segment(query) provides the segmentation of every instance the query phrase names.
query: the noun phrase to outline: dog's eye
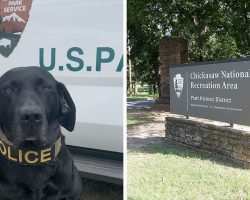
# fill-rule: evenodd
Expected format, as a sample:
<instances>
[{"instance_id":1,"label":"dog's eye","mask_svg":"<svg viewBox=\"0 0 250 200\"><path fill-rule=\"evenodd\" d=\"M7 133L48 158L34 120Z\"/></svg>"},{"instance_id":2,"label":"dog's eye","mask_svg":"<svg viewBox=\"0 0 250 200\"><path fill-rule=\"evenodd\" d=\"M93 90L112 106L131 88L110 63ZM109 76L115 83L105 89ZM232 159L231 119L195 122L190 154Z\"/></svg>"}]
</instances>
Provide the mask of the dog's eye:
<instances>
[{"instance_id":1,"label":"dog's eye","mask_svg":"<svg viewBox=\"0 0 250 200\"><path fill-rule=\"evenodd\" d=\"M47 92L51 90L51 87L46 85L45 85L41 87L41 89L43 92Z\"/></svg>"},{"instance_id":2,"label":"dog's eye","mask_svg":"<svg viewBox=\"0 0 250 200\"><path fill-rule=\"evenodd\" d=\"M8 94L10 94L14 92L15 91L14 88L9 87L5 87L7 88L4 88L4 92Z\"/></svg>"}]
</instances>

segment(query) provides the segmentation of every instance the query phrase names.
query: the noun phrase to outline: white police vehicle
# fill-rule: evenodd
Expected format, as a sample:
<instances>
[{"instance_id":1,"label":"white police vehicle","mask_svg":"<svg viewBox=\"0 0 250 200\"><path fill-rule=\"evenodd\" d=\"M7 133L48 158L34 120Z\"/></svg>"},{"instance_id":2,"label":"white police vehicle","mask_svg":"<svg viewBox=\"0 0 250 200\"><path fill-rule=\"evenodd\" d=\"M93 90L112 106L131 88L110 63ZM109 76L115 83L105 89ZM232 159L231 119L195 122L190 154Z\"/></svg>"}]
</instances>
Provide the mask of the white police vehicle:
<instances>
[{"instance_id":1,"label":"white police vehicle","mask_svg":"<svg viewBox=\"0 0 250 200\"><path fill-rule=\"evenodd\" d=\"M77 111L77 120L75 129L73 133L69 133L64 130L63 131L66 136L66 142L75 155L75 161L78 168L83 176L113 182L122 183L123 121L123 18L123 0L59 0L1 0L0 5L0 74L14 67L27 66L39 66L49 71L60 81L66 84L76 105Z\"/></svg>"}]
</instances>

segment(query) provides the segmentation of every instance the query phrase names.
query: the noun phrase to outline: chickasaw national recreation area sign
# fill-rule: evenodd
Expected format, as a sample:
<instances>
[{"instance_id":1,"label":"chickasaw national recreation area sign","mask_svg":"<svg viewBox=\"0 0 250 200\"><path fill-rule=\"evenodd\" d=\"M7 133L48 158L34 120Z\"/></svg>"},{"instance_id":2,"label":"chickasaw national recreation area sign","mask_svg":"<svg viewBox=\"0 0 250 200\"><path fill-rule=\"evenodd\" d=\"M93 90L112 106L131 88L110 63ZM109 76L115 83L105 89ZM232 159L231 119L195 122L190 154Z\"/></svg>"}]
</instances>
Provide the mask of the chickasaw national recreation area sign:
<instances>
[{"instance_id":1,"label":"chickasaw national recreation area sign","mask_svg":"<svg viewBox=\"0 0 250 200\"><path fill-rule=\"evenodd\" d=\"M32 4L32 0L0 0L0 55L7 57L11 54L18 43L24 30L29 18L29 14Z\"/></svg>"},{"instance_id":2,"label":"chickasaw national recreation area sign","mask_svg":"<svg viewBox=\"0 0 250 200\"><path fill-rule=\"evenodd\" d=\"M170 111L173 113L189 116L197 117L238 124L246 125L250 125L250 57L245 58L220 61L214 62L208 62L192 64L173 65L170 69Z\"/></svg>"}]
</instances>

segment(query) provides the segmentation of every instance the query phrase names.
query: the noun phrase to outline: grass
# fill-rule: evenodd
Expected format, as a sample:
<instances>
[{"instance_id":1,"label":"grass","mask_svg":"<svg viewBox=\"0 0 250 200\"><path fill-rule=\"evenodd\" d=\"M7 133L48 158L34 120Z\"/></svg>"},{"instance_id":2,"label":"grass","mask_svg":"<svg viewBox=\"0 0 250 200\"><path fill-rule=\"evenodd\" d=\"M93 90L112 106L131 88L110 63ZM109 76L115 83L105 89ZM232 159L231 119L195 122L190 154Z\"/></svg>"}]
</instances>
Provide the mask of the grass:
<instances>
[{"instance_id":1,"label":"grass","mask_svg":"<svg viewBox=\"0 0 250 200\"><path fill-rule=\"evenodd\" d=\"M142 93L138 93L138 95L134 95L130 96L127 97L127 101L133 101L146 100L155 99L159 97L159 95L157 94L149 94L146 92L140 92Z\"/></svg>"},{"instance_id":2,"label":"grass","mask_svg":"<svg viewBox=\"0 0 250 200\"><path fill-rule=\"evenodd\" d=\"M128 160L128 200L143 200L160 199L165 200L175 199L180 200L189 199L195 200L210 199L223 200L250 199L250 170L238 168L234 164L210 154L189 149L173 142L167 140L167 143L152 145L142 148L138 151L129 151Z\"/></svg>"},{"instance_id":3,"label":"grass","mask_svg":"<svg viewBox=\"0 0 250 200\"><path fill-rule=\"evenodd\" d=\"M241 168L234 163L210 153L189 148L172 141L167 140L160 143L152 144L133 149L129 149L127 158L128 160L127 180L128 184L128 200L213 200L250 200L250 170ZM129 128L147 123L150 116L150 114L140 118L137 112L137 119L133 113L129 113L128 118Z\"/></svg>"},{"instance_id":4,"label":"grass","mask_svg":"<svg viewBox=\"0 0 250 200\"><path fill-rule=\"evenodd\" d=\"M137 95L127 96L127 101L132 101L147 100L153 99L153 100L158 98L159 96L159 94L149 94L149 88L147 84L144 84L144 86L141 86L140 84L136 87L138 88L137 93Z\"/></svg>"}]
</instances>

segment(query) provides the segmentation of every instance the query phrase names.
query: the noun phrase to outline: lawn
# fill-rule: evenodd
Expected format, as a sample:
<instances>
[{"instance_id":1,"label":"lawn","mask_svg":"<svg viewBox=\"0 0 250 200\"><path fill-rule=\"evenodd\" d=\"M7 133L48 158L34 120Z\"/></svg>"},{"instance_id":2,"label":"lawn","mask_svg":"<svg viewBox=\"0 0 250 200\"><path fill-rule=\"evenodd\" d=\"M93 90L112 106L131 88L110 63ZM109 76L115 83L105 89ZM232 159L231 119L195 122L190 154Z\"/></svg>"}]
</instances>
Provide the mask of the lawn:
<instances>
[{"instance_id":1,"label":"lawn","mask_svg":"<svg viewBox=\"0 0 250 200\"><path fill-rule=\"evenodd\" d=\"M146 145L142 147L129 149L127 159L128 157L128 176L127 180L128 184L128 200L193 200L223 200L237 200L250 199L250 170L244 169L239 167L235 164L223 158L210 153L189 148L172 141L163 139L160 143ZM138 119L139 123L131 124L132 120L136 121L135 115L131 116L129 112L129 122L132 127L128 127L128 132L131 129L136 130L138 126L142 127L144 122L148 124L150 119L145 119L148 117L153 117L150 115L144 116L143 120Z\"/></svg>"},{"instance_id":2,"label":"lawn","mask_svg":"<svg viewBox=\"0 0 250 200\"><path fill-rule=\"evenodd\" d=\"M159 94L149 94L149 89L147 84L143 85L145 86L138 85L138 90L137 95L127 96L127 101L133 101L144 100L157 99L159 96Z\"/></svg>"},{"instance_id":3,"label":"lawn","mask_svg":"<svg viewBox=\"0 0 250 200\"><path fill-rule=\"evenodd\" d=\"M159 95L157 94L151 94L151 95L147 93L139 93L138 95L134 95L130 96L127 97L127 101L131 101L146 100L155 99L159 97Z\"/></svg>"}]
</instances>

